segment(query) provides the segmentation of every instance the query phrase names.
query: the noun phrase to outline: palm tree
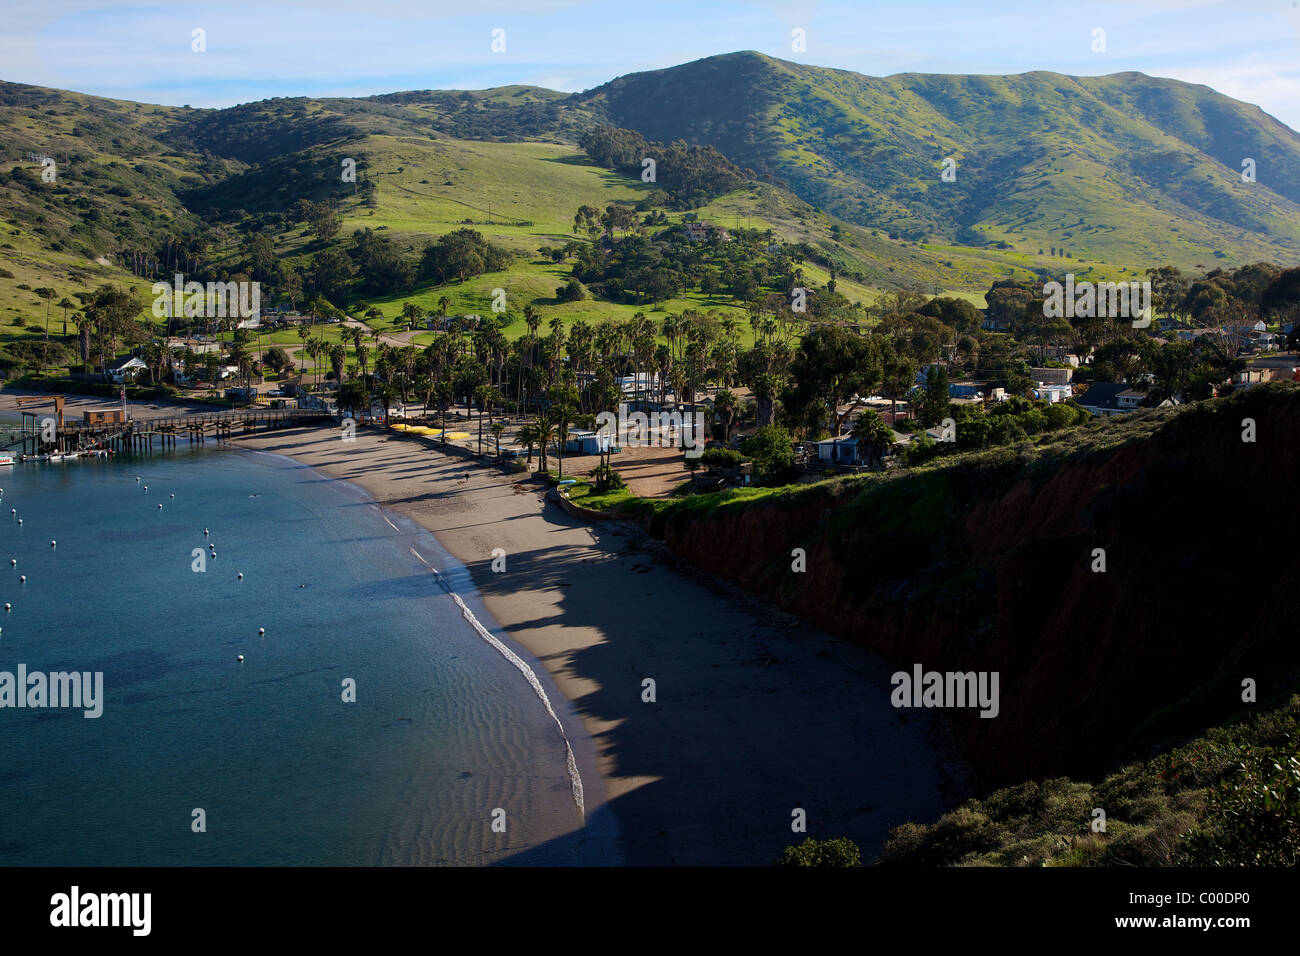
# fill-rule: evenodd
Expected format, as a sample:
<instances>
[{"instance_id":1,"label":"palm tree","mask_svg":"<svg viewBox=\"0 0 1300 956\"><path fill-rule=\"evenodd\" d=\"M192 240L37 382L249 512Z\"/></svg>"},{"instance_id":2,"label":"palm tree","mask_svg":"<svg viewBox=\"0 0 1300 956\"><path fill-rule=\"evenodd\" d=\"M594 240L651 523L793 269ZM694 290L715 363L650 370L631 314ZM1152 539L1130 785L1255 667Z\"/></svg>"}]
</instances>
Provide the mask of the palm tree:
<instances>
[{"instance_id":1,"label":"palm tree","mask_svg":"<svg viewBox=\"0 0 1300 956\"><path fill-rule=\"evenodd\" d=\"M534 448L540 441L541 433L537 424L529 423L520 427L517 431L515 439L515 444L526 446L527 452L527 466L531 468Z\"/></svg>"},{"instance_id":2,"label":"palm tree","mask_svg":"<svg viewBox=\"0 0 1300 956\"><path fill-rule=\"evenodd\" d=\"M548 412L539 417L536 424L536 435L539 448L539 469L546 472L548 465L548 447L557 437L558 431L557 424Z\"/></svg>"},{"instance_id":3,"label":"palm tree","mask_svg":"<svg viewBox=\"0 0 1300 956\"><path fill-rule=\"evenodd\" d=\"M412 302L408 301L403 303L401 311L402 316L407 322L409 327L413 327L420 316L421 312L419 306Z\"/></svg>"},{"instance_id":4,"label":"palm tree","mask_svg":"<svg viewBox=\"0 0 1300 956\"><path fill-rule=\"evenodd\" d=\"M300 376L305 374L305 356L307 351L306 346L307 341L310 336L310 328L305 324L298 324L296 331L297 335L303 343L303 347L299 349L300 361Z\"/></svg>"},{"instance_id":5,"label":"palm tree","mask_svg":"<svg viewBox=\"0 0 1300 956\"><path fill-rule=\"evenodd\" d=\"M505 424L501 421L495 421L490 426L490 430L495 438L496 450L496 457L499 459L501 455L501 437L505 430Z\"/></svg>"},{"instance_id":6,"label":"palm tree","mask_svg":"<svg viewBox=\"0 0 1300 956\"><path fill-rule=\"evenodd\" d=\"M46 302L46 310L45 333L42 355L42 367L47 362L49 331L49 316L50 302L57 294L55 289L47 287L39 287L34 290L35 294Z\"/></svg>"},{"instance_id":7,"label":"palm tree","mask_svg":"<svg viewBox=\"0 0 1300 956\"><path fill-rule=\"evenodd\" d=\"M329 348L329 357L336 381L340 387L343 383L343 379L346 366L346 359L347 355L345 346L340 343L336 343Z\"/></svg>"},{"instance_id":8,"label":"palm tree","mask_svg":"<svg viewBox=\"0 0 1300 956\"><path fill-rule=\"evenodd\" d=\"M63 329L62 337L67 338L68 310L76 308L76 304L65 296L56 305L64 310Z\"/></svg>"},{"instance_id":9,"label":"palm tree","mask_svg":"<svg viewBox=\"0 0 1300 956\"><path fill-rule=\"evenodd\" d=\"M893 432L874 410L865 410L859 416L851 432L851 436L868 445L868 463L873 464L883 460L883 451L893 443Z\"/></svg>"},{"instance_id":10,"label":"palm tree","mask_svg":"<svg viewBox=\"0 0 1300 956\"><path fill-rule=\"evenodd\" d=\"M388 412L395 394L395 390L392 385L386 382L378 383L375 389L375 397L379 399L383 407L385 422L388 418Z\"/></svg>"},{"instance_id":11,"label":"palm tree","mask_svg":"<svg viewBox=\"0 0 1300 956\"><path fill-rule=\"evenodd\" d=\"M730 428L739 404L736 394L729 389L724 389L716 394L714 400L715 409L722 415L724 428L724 443L729 442L729 436Z\"/></svg>"},{"instance_id":12,"label":"palm tree","mask_svg":"<svg viewBox=\"0 0 1300 956\"><path fill-rule=\"evenodd\" d=\"M83 373L88 365L91 346L91 334L95 323L93 318L83 313L76 313L73 320L78 330L78 339L79 351Z\"/></svg>"}]
</instances>

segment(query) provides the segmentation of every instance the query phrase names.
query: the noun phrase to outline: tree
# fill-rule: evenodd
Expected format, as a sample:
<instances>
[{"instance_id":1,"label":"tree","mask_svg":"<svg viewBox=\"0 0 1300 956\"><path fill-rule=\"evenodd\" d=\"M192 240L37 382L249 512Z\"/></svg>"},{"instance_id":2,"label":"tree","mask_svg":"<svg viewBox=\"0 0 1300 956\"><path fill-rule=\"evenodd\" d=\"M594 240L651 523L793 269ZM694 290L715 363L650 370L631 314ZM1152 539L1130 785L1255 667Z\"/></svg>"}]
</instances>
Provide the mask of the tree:
<instances>
[{"instance_id":1,"label":"tree","mask_svg":"<svg viewBox=\"0 0 1300 956\"><path fill-rule=\"evenodd\" d=\"M557 424L548 412L538 418L535 428L537 441L539 448L539 469L546 472L548 465L548 448L551 443L556 440L557 432Z\"/></svg>"},{"instance_id":2,"label":"tree","mask_svg":"<svg viewBox=\"0 0 1300 956\"><path fill-rule=\"evenodd\" d=\"M331 201L315 203L307 203L304 217L310 230L323 242L328 241L338 234L342 224L342 219L338 216L335 204Z\"/></svg>"},{"instance_id":3,"label":"tree","mask_svg":"<svg viewBox=\"0 0 1300 956\"><path fill-rule=\"evenodd\" d=\"M47 287L39 287L34 290L34 294L46 301L46 313L44 342L42 354L42 367L46 363L48 356L49 326L50 304L57 294L55 289Z\"/></svg>"},{"instance_id":4,"label":"tree","mask_svg":"<svg viewBox=\"0 0 1300 956\"><path fill-rule=\"evenodd\" d=\"M894 439L892 430L874 410L867 409L859 415L850 434L859 441L859 449L865 442L868 452L868 465L883 463L885 449L891 447Z\"/></svg>"},{"instance_id":5,"label":"tree","mask_svg":"<svg viewBox=\"0 0 1300 956\"><path fill-rule=\"evenodd\" d=\"M936 365L931 367L927 376L921 405L917 418L924 427L933 427L938 425L949 416L949 385L946 369Z\"/></svg>"},{"instance_id":6,"label":"tree","mask_svg":"<svg viewBox=\"0 0 1300 956\"><path fill-rule=\"evenodd\" d=\"M336 343L329 347L329 357L336 382L342 385L346 364L346 349L344 345L340 343Z\"/></svg>"},{"instance_id":7,"label":"tree","mask_svg":"<svg viewBox=\"0 0 1300 956\"><path fill-rule=\"evenodd\" d=\"M714 407L723 419L724 437L724 443L729 441L731 425L735 417L739 404L738 396L728 388L718 392L714 397Z\"/></svg>"},{"instance_id":8,"label":"tree","mask_svg":"<svg viewBox=\"0 0 1300 956\"><path fill-rule=\"evenodd\" d=\"M786 476L793 468L794 455L792 438L786 429L777 425L765 425L744 440L741 446L742 453L753 461L755 480L761 483L773 482Z\"/></svg>"},{"instance_id":9,"label":"tree","mask_svg":"<svg viewBox=\"0 0 1300 956\"><path fill-rule=\"evenodd\" d=\"M490 425L490 430L495 439L496 453L496 457L499 459L501 455L501 439L506 427L504 422L500 421L495 421Z\"/></svg>"},{"instance_id":10,"label":"tree","mask_svg":"<svg viewBox=\"0 0 1300 956\"><path fill-rule=\"evenodd\" d=\"M65 340L68 334L67 328L68 318L68 310L77 308L75 303L65 295L56 305L64 310L63 328L62 334Z\"/></svg>"},{"instance_id":11,"label":"tree","mask_svg":"<svg viewBox=\"0 0 1300 956\"><path fill-rule=\"evenodd\" d=\"M828 417L832 435L840 434L843 421L857 408L880 377L878 359L869 340L843 327L827 325L815 328L804 337L789 368L795 387L786 398L787 405L794 413L806 415L808 420L819 424L823 418ZM849 407L841 411L841 406L847 403Z\"/></svg>"},{"instance_id":12,"label":"tree","mask_svg":"<svg viewBox=\"0 0 1300 956\"><path fill-rule=\"evenodd\" d=\"M587 296L587 290L580 281L576 278L571 277L566 283L556 289L556 298L562 302L583 301Z\"/></svg>"},{"instance_id":13,"label":"tree","mask_svg":"<svg viewBox=\"0 0 1300 956\"><path fill-rule=\"evenodd\" d=\"M891 400L891 422L897 422L897 402L907 396L915 385L918 368L917 362L910 356L895 353L887 356L883 364L880 389L882 395Z\"/></svg>"},{"instance_id":14,"label":"tree","mask_svg":"<svg viewBox=\"0 0 1300 956\"><path fill-rule=\"evenodd\" d=\"M522 426L516 431L515 444L527 447L527 466L531 468L534 447L540 442L540 430L534 422Z\"/></svg>"}]
</instances>

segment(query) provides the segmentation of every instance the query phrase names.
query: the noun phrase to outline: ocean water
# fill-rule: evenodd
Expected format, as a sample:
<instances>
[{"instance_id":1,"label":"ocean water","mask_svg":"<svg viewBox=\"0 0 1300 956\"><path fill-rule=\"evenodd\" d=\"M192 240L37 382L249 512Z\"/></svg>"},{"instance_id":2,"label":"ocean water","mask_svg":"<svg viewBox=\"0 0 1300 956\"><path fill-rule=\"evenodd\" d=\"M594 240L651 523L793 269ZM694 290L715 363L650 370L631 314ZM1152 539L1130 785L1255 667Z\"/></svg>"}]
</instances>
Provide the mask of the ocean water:
<instances>
[{"instance_id":1,"label":"ocean water","mask_svg":"<svg viewBox=\"0 0 1300 956\"><path fill-rule=\"evenodd\" d=\"M170 453L0 468L0 606L0 671L103 671L103 715L87 720L80 709L0 709L0 865L140 865L614 863L614 835L592 825L594 783L579 724L540 668L518 657L478 603L467 576L424 530L378 508L365 493L282 457L233 449L182 447ZM585 783L587 823L578 807L577 777ZM345 678L356 682L356 702L343 702ZM206 832L194 832L194 809L204 810Z\"/></svg>"}]
</instances>

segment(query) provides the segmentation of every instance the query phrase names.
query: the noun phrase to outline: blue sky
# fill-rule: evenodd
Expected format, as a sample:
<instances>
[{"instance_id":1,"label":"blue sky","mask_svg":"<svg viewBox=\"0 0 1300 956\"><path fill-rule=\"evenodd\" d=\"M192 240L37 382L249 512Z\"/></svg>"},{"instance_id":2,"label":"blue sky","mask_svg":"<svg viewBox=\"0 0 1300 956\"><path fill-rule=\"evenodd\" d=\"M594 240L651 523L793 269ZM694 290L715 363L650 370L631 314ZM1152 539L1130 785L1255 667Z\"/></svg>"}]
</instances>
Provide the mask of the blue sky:
<instances>
[{"instance_id":1,"label":"blue sky","mask_svg":"<svg viewBox=\"0 0 1300 956\"><path fill-rule=\"evenodd\" d=\"M1038 69L1086 75L1133 70L1207 85L1261 107L1294 128L1300 128L1300 0L1126 0L1122 2L931 0L864 2L821 0L726 2L719 0L458 0L234 0L207 4L87 0L6 0L0 44L0 78L120 98L175 105L222 106L275 96L356 95L429 88L479 88L523 82L568 91L588 89L623 73L660 68L719 53L751 48L785 59L879 75L903 72L1014 73ZM492 30L505 29L505 52L492 52ZM206 52L192 52L192 31L205 30ZM806 50L792 51L792 30L805 30ZM1095 29L1105 30L1105 53L1091 50Z\"/></svg>"}]
</instances>

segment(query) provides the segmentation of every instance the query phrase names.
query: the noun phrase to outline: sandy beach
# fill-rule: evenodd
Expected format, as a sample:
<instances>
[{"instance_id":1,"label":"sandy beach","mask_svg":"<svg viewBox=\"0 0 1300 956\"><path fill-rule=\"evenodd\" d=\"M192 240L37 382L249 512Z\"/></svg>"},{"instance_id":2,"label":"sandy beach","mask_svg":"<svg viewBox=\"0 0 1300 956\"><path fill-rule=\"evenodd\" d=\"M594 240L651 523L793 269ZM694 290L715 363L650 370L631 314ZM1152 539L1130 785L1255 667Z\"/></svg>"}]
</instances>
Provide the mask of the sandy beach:
<instances>
[{"instance_id":1,"label":"sandy beach","mask_svg":"<svg viewBox=\"0 0 1300 956\"><path fill-rule=\"evenodd\" d=\"M875 655L816 630L684 568L637 526L615 521L592 527L567 515L527 476L510 477L414 442L363 429L348 443L334 429L295 429L239 438L237 445L280 454L366 489L380 505L421 524L466 566L494 622L541 664L579 715L589 737L609 808L619 823L621 854L632 865L767 865L805 834L791 831L794 810L805 810L809 837L850 836L872 861L890 827L909 820L929 822L955 803L967 780L965 769L924 712L896 710L889 703L891 668ZM494 548L505 552L505 573L491 571ZM654 680L655 702L643 702L645 680ZM511 862L529 863L527 851Z\"/></svg>"}]
</instances>

